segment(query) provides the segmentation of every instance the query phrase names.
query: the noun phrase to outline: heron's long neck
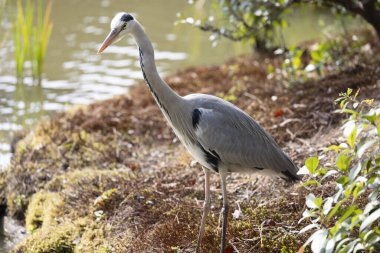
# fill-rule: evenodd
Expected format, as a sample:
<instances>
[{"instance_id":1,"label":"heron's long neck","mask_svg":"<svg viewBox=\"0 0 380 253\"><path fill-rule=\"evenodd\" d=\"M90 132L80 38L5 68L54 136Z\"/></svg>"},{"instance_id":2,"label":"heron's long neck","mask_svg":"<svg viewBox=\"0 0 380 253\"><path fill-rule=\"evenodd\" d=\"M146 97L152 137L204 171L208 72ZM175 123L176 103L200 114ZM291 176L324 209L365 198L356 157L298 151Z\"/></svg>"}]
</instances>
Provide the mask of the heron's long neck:
<instances>
[{"instance_id":1,"label":"heron's long neck","mask_svg":"<svg viewBox=\"0 0 380 253\"><path fill-rule=\"evenodd\" d=\"M157 71L154 58L154 50L151 42L141 25L136 21L136 25L133 31L133 34L137 42L139 49L141 70L142 70L144 78L151 92L161 109L165 111L170 118L170 109L177 104L181 97L170 88L165 81L162 80Z\"/></svg>"}]
</instances>

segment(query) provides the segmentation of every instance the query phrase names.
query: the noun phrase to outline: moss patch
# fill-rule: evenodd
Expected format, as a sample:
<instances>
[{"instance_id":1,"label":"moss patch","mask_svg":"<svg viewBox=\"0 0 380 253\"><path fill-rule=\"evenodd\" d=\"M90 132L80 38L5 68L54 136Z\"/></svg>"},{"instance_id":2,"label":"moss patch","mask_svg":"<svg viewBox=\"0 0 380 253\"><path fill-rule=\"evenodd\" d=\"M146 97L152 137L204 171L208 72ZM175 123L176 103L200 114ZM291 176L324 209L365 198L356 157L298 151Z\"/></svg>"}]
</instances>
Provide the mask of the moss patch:
<instances>
[{"instance_id":1,"label":"moss patch","mask_svg":"<svg viewBox=\"0 0 380 253\"><path fill-rule=\"evenodd\" d=\"M32 196L27 210L26 217L26 228L29 232L33 232L37 229L48 226L52 226L56 225L58 221L55 219L59 217L59 210L62 208L63 200L59 193L48 192L41 190Z\"/></svg>"},{"instance_id":2,"label":"moss patch","mask_svg":"<svg viewBox=\"0 0 380 253\"><path fill-rule=\"evenodd\" d=\"M59 253L70 253L74 252L74 246L75 239L79 237L80 232L74 224L70 223L65 223L58 226L47 226L42 229L38 230L30 236L28 237L26 241L20 244L13 252L48 253L54 252Z\"/></svg>"}]
</instances>

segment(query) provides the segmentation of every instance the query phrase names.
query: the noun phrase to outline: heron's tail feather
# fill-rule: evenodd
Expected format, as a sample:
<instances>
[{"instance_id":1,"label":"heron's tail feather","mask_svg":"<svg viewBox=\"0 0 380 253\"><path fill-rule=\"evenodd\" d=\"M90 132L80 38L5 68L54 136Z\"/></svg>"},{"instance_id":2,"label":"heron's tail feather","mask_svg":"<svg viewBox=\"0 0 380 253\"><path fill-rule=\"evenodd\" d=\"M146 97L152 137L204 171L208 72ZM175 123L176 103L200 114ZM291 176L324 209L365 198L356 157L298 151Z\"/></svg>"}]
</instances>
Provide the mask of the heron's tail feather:
<instances>
[{"instance_id":1,"label":"heron's tail feather","mask_svg":"<svg viewBox=\"0 0 380 253\"><path fill-rule=\"evenodd\" d=\"M298 170L299 170L298 168L290 158L284 153L283 152L283 157L284 155L286 165L282 168L280 177L286 181L291 182L296 182L301 180L302 178L301 176L297 174Z\"/></svg>"}]
</instances>

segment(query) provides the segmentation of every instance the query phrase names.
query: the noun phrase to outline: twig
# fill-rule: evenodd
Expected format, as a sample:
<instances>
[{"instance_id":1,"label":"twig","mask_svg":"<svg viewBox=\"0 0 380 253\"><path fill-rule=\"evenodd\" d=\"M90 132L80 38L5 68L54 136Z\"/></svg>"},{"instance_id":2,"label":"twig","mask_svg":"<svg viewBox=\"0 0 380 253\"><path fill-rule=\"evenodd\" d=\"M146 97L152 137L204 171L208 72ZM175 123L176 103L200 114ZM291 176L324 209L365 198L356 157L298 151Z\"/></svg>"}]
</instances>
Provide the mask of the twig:
<instances>
[{"instance_id":1,"label":"twig","mask_svg":"<svg viewBox=\"0 0 380 253\"><path fill-rule=\"evenodd\" d=\"M240 253L236 246L229 240L229 244L233 247L234 251L234 252L239 253Z\"/></svg>"}]
</instances>

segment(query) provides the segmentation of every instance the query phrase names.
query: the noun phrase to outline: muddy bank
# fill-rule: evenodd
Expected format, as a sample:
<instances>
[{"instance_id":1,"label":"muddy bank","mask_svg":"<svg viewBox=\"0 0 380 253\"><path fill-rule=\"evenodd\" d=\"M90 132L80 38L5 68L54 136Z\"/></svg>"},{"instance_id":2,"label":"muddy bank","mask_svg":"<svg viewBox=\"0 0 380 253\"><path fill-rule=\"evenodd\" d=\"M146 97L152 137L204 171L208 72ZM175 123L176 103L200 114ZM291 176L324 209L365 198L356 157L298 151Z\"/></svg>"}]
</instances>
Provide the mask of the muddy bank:
<instances>
[{"instance_id":1,"label":"muddy bank","mask_svg":"<svg viewBox=\"0 0 380 253\"><path fill-rule=\"evenodd\" d=\"M141 83L132 88L128 94L87 106L72 109L40 124L17 144L14 158L8 170L0 176L1 202L6 205L8 214L23 221L31 235L13 251L20 252L124 252L128 249L132 252L193 252L202 209L204 176L199 166L195 164L169 128L145 85ZM348 88L361 88L361 96L379 99L380 73L375 57L363 57L363 61L350 69L301 85L285 88L279 78L268 79L268 65L280 67L281 58L249 56L242 56L219 66L186 69L166 78L167 82L182 95L197 92L213 94L229 99L250 114L266 128L298 165L302 165L305 157L312 155L320 148L335 142L340 116L332 113L335 108L334 101L338 94ZM304 210L304 189L299 185L289 185L281 180L242 175L232 175L228 180L231 210L228 237L229 248L237 248L241 252L296 252L306 237L297 233L305 224L298 222ZM215 174L212 179L212 210L206 229L202 252L217 252L220 232L217 228L221 201L219 178Z\"/></svg>"}]
</instances>

